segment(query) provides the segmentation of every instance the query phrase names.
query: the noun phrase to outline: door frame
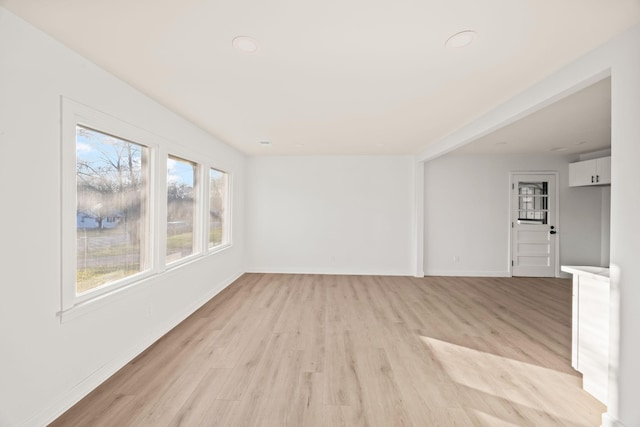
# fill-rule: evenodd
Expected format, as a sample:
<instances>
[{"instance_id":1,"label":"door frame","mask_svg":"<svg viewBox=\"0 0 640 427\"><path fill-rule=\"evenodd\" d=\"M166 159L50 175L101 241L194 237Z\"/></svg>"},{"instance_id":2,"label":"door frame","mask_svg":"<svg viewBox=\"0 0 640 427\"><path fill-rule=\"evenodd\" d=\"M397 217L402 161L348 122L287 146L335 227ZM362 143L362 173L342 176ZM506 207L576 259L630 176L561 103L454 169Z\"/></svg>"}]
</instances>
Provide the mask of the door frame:
<instances>
[{"instance_id":1,"label":"door frame","mask_svg":"<svg viewBox=\"0 0 640 427\"><path fill-rule=\"evenodd\" d=\"M560 208L559 199L559 171L510 171L509 176L508 193L509 197L508 210L508 219L507 223L508 231L508 259L507 261L509 277L513 277L513 269L512 262L513 258L512 247L513 229L511 225L512 219L513 206L512 187L515 183L514 176L519 175L555 175L555 193L554 200L556 209L553 220L556 228L558 231L554 240L554 272L555 278L561 277L560 270L559 251L560 247L559 243L561 232L559 217Z\"/></svg>"}]
</instances>

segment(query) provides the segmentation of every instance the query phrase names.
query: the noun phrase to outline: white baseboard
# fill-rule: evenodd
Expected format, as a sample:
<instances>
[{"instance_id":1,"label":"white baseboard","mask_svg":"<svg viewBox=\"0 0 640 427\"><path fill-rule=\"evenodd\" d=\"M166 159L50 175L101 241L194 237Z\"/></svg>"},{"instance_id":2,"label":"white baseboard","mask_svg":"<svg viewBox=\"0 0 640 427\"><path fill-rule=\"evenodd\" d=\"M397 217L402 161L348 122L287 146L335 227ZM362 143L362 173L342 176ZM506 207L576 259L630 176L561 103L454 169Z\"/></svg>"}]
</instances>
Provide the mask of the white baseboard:
<instances>
[{"instance_id":1,"label":"white baseboard","mask_svg":"<svg viewBox=\"0 0 640 427\"><path fill-rule=\"evenodd\" d=\"M27 420L22 426L26 427L47 425L53 421L101 384L163 336L170 331L219 293L245 273L241 272L223 281L217 286L211 289L199 299L166 322L158 326L157 330L150 334L138 344L123 352L95 371L67 392L63 394L44 410Z\"/></svg>"},{"instance_id":2,"label":"white baseboard","mask_svg":"<svg viewBox=\"0 0 640 427\"><path fill-rule=\"evenodd\" d=\"M472 271L466 270L460 271L438 270L425 270L425 276L448 276L471 277L511 277L509 271Z\"/></svg>"},{"instance_id":3,"label":"white baseboard","mask_svg":"<svg viewBox=\"0 0 640 427\"><path fill-rule=\"evenodd\" d=\"M350 275L373 276L415 276L410 270L405 271L391 270L345 270L335 269L313 268L261 268L248 268L247 273L283 274L306 274L329 275Z\"/></svg>"},{"instance_id":4,"label":"white baseboard","mask_svg":"<svg viewBox=\"0 0 640 427\"><path fill-rule=\"evenodd\" d=\"M625 427L625 425L621 422L608 414L609 413L604 413L602 416L602 422L601 427Z\"/></svg>"}]
</instances>

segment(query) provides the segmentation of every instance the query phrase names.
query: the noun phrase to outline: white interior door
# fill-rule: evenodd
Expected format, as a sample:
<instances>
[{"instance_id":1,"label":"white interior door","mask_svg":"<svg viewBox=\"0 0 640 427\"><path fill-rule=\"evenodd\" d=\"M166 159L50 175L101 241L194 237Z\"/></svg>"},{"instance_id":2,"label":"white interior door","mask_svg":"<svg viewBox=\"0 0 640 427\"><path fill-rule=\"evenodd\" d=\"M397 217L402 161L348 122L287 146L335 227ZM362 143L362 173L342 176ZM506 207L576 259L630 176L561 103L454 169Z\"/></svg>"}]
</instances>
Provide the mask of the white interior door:
<instances>
[{"instance_id":1,"label":"white interior door","mask_svg":"<svg viewBox=\"0 0 640 427\"><path fill-rule=\"evenodd\" d=\"M511 197L511 242L512 276L541 277L555 277L556 271L557 228L556 174L512 174Z\"/></svg>"}]
</instances>

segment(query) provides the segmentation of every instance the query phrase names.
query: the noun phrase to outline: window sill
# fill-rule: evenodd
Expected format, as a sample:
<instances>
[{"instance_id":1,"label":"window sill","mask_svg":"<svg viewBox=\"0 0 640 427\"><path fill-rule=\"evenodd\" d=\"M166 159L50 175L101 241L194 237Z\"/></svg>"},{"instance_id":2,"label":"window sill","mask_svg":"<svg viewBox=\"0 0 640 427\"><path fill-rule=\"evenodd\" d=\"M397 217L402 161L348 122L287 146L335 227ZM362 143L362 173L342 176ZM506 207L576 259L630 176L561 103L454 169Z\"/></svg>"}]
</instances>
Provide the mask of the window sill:
<instances>
[{"instance_id":1,"label":"window sill","mask_svg":"<svg viewBox=\"0 0 640 427\"><path fill-rule=\"evenodd\" d=\"M217 253L222 252L232 247L232 243L225 243L227 244L222 244L208 249L208 251L206 255L212 255Z\"/></svg>"},{"instance_id":2,"label":"window sill","mask_svg":"<svg viewBox=\"0 0 640 427\"><path fill-rule=\"evenodd\" d=\"M223 245L220 245L203 253L194 254L184 258L177 260L172 263L167 265L164 270L156 273L148 273L134 281L117 286L110 290L77 302L72 306L56 313L60 320L61 324L71 321L88 313L95 311L111 304L125 297L135 291L140 291L148 287L153 279L163 275L164 273L198 261L210 256L224 251L232 247L231 243Z\"/></svg>"},{"instance_id":3,"label":"window sill","mask_svg":"<svg viewBox=\"0 0 640 427\"><path fill-rule=\"evenodd\" d=\"M140 290L147 287L151 279L158 276L156 274L149 274L134 281L115 288L90 298L77 302L72 306L64 310L58 311L57 315L60 319L60 323L65 323L106 306L112 304L129 294L135 290Z\"/></svg>"}]
</instances>

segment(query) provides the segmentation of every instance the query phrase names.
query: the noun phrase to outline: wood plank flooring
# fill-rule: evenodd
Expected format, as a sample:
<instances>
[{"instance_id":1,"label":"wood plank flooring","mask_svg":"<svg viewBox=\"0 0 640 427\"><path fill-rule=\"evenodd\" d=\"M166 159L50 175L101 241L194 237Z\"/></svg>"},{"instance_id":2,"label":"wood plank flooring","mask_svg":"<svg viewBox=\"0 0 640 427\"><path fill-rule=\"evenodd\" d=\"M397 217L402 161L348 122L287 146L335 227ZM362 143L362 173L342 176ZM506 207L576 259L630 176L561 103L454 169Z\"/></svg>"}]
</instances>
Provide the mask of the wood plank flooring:
<instances>
[{"instance_id":1,"label":"wood plank flooring","mask_svg":"<svg viewBox=\"0 0 640 427\"><path fill-rule=\"evenodd\" d=\"M581 389L581 378L570 366L571 320L571 284L567 279L406 277L246 274L57 419L51 426L323 426L417 426L598 426L605 407Z\"/></svg>"}]
</instances>

